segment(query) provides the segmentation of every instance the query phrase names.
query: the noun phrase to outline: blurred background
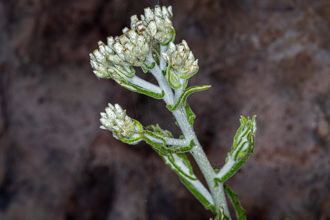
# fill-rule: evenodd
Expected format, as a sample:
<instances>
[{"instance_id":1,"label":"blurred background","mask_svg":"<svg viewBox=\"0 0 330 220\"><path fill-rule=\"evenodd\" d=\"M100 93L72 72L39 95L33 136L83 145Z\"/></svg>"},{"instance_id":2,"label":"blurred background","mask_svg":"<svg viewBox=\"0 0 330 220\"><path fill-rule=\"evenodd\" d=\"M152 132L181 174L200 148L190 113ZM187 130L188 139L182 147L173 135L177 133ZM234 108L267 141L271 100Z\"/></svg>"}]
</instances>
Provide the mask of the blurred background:
<instances>
[{"instance_id":1,"label":"blurred background","mask_svg":"<svg viewBox=\"0 0 330 220\"><path fill-rule=\"evenodd\" d=\"M173 6L174 16L173 21L177 31L176 42L185 39L199 61L201 71L190 80L191 84L212 84L212 89L190 96L189 101L197 116L195 129L214 167L221 167L226 154L230 149L240 115L258 115L258 128L255 151L243 168L228 182L233 190L238 193L249 219L292 220L330 219L330 127L330 2L326 0L172 0L165 1L149 0L130 1L126 0L0 0L0 219L7 220L95 220L178 220L183 219L196 220L207 219L211 216L180 183L177 177L144 142L136 146L129 146L114 139L110 133L99 129L99 114L108 102L117 103L126 108L129 115L146 125L158 123L164 128L178 132L163 103L144 96L132 93L109 80L99 80L92 74L88 54L96 48L99 40L105 41L107 36L121 34L122 28L129 25L130 15L143 13L143 8L157 4Z\"/></svg>"}]
</instances>

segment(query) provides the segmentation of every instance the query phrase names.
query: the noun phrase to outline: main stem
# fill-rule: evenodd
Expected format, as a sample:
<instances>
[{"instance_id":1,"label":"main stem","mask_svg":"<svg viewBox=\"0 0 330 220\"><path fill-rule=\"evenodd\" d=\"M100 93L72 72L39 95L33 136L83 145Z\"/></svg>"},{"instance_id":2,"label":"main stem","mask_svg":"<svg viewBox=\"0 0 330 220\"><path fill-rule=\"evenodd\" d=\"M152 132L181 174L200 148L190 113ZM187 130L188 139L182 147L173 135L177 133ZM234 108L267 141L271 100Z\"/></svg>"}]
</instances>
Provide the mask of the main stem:
<instances>
[{"instance_id":1,"label":"main stem","mask_svg":"<svg viewBox=\"0 0 330 220\"><path fill-rule=\"evenodd\" d=\"M181 106L172 112L182 131L182 132L186 139L194 141L195 145L192 149L191 152L207 183L212 196L214 201L215 206L217 213L219 206L223 207L226 216L228 216L231 220L226 200L222 183L218 183L216 184L214 180L215 176L215 172L211 165L198 140L193 129L188 120L186 112L184 108ZM162 56L160 56L160 64L158 67L157 63L154 68L150 71L154 76L158 82L160 88L162 88L166 95L163 98L166 104L174 105L174 96L171 88L162 74L162 70L165 69L165 62ZM148 53L147 59L150 63L155 62L153 58L151 53ZM161 51L165 51L165 47L161 47Z\"/></svg>"},{"instance_id":2,"label":"main stem","mask_svg":"<svg viewBox=\"0 0 330 220\"><path fill-rule=\"evenodd\" d=\"M216 184L214 180L215 176L215 172L211 165L198 140L192 127L189 122L184 107L180 107L172 112L180 127L185 137L189 140L193 140L195 144L191 151L191 153L203 175L207 183L214 201L218 213L218 207L222 206L224 210L226 216L230 217L228 206L226 200L222 183L218 183Z\"/></svg>"}]
</instances>

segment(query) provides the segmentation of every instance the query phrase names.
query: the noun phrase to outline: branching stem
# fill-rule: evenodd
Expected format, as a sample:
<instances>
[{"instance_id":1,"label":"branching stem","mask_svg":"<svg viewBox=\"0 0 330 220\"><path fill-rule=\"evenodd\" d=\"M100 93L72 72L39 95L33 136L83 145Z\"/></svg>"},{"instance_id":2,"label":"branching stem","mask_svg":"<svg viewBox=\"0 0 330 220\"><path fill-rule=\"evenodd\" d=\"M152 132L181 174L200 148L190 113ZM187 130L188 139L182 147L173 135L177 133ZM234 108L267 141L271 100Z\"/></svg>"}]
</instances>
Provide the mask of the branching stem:
<instances>
[{"instance_id":1,"label":"branching stem","mask_svg":"<svg viewBox=\"0 0 330 220\"><path fill-rule=\"evenodd\" d=\"M185 137L189 139L190 138L194 140L195 146L192 148L191 153L203 175L207 183L213 199L216 207L222 206L227 216L230 217L230 215L227 204L222 183L217 184L214 180L216 175L201 145L200 144L196 135L188 120L187 116L183 107L179 107L179 108L172 112L177 121Z\"/></svg>"},{"instance_id":2,"label":"branching stem","mask_svg":"<svg viewBox=\"0 0 330 220\"><path fill-rule=\"evenodd\" d=\"M209 161L193 129L188 120L187 115L183 106L179 106L176 110L172 111L172 112L186 140L194 140L195 146L192 148L191 153L203 175L207 183L213 199L216 209L221 206L224 210L226 215L230 218L230 215L222 183L216 183L215 178L216 178L216 174ZM163 99L167 105L172 104L176 102L173 92L162 73L162 69L156 64L155 67L150 71L156 79L160 87L165 91L165 95ZM149 62L151 62L152 56L148 56Z\"/></svg>"}]
</instances>

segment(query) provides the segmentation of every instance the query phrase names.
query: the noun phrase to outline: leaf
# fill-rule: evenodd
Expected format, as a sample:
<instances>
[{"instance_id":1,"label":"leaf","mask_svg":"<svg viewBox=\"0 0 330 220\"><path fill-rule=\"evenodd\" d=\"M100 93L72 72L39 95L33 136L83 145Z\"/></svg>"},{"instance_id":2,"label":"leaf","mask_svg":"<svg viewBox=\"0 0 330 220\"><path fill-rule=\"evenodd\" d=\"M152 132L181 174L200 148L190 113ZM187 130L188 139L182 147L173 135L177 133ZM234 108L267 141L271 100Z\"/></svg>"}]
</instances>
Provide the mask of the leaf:
<instances>
[{"instance_id":1,"label":"leaf","mask_svg":"<svg viewBox=\"0 0 330 220\"><path fill-rule=\"evenodd\" d=\"M163 129L158 125L160 124L155 124L157 125L150 125L146 126L146 128L154 133L161 135L165 137L170 137L172 138L173 136L171 132L167 130Z\"/></svg>"},{"instance_id":2,"label":"leaf","mask_svg":"<svg viewBox=\"0 0 330 220\"><path fill-rule=\"evenodd\" d=\"M224 209L221 205L218 210L218 215L213 219L209 219L212 220L230 220L230 219L229 217L225 215Z\"/></svg>"},{"instance_id":3,"label":"leaf","mask_svg":"<svg viewBox=\"0 0 330 220\"><path fill-rule=\"evenodd\" d=\"M202 195L188 180L184 178L180 175L179 176L180 180L186 187L204 207L205 209L209 210L214 214L216 213L215 208L216 207Z\"/></svg>"},{"instance_id":4,"label":"leaf","mask_svg":"<svg viewBox=\"0 0 330 220\"><path fill-rule=\"evenodd\" d=\"M144 135L142 136L144 141L150 145L151 145L151 146L160 156L164 156L169 154L169 152L165 150L163 146L165 145L165 140L159 137L152 134L152 132L148 131L143 131L143 133L151 132L147 134L149 134L149 135L154 137L155 138L159 138L159 140L163 141L164 144L163 145L155 142L150 139Z\"/></svg>"},{"instance_id":5,"label":"leaf","mask_svg":"<svg viewBox=\"0 0 330 220\"><path fill-rule=\"evenodd\" d=\"M143 72L146 73L145 71L152 70L155 66L155 61L154 63L153 61L151 65L147 65L144 61L143 63L143 68L144 68Z\"/></svg>"},{"instance_id":6,"label":"leaf","mask_svg":"<svg viewBox=\"0 0 330 220\"><path fill-rule=\"evenodd\" d=\"M153 57L157 64L158 66L160 63L159 59L160 61L159 57L160 57L159 51L158 51L155 49L153 49L152 52Z\"/></svg>"},{"instance_id":7,"label":"leaf","mask_svg":"<svg viewBox=\"0 0 330 220\"><path fill-rule=\"evenodd\" d=\"M241 167L252 153L254 149L254 139L257 128L256 125L256 116L253 116L252 119L241 116L240 120L241 124L235 135L231 152L229 152L226 159L226 163L217 175L215 179L216 182L224 182L236 173Z\"/></svg>"},{"instance_id":8,"label":"leaf","mask_svg":"<svg viewBox=\"0 0 330 220\"><path fill-rule=\"evenodd\" d=\"M200 86L195 86L189 87L189 88L184 90L184 91L178 99L176 103L173 105L169 105L165 106L171 111L173 111L175 110L181 105L185 104L186 102L187 97L191 94L195 92L203 91L208 89L212 86L210 85L198 85Z\"/></svg>"},{"instance_id":9,"label":"leaf","mask_svg":"<svg viewBox=\"0 0 330 220\"><path fill-rule=\"evenodd\" d=\"M224 189L232 203L235 210L236 215L238 220L246 220L246 212L239 201L238 198L237 194L236 194L230 189L228 185L224 184Z\"/></svg>"},{"instance_id":10,"label":"leaf","mask_svg":"<svg viewBox=\"0 0 330 220\"><path fill-rule=\"evenodd\" d=\"M123 78L128 77L126 78L130 78L134 77L135 73L135 72L134 68L130 66L125 68L124 66L116 65L114 66L113 67L113 68L119 76L120 75Z\"/></svg>"},{"instance_id":11,"label":"leaf","mask_svg":"<svg viewBox=\"0 0 330 220\"><path fill-rule=\"evenodd\" d=\"M170 154L166 156L161 156L165 163L175 172L176 172L179 177L180 180L186 187L201 203L206 209L210 210L214 214L216 214L216 211L213 200L209 192L193 173L192 167L188 159L185 154Z\"/></svg>"},{"instance_id":12,"label":"leaf","mask_svg":"<svg viewBox=\"0 0 330 220\"><path fill-rule=\"evenodd\" d=\"M184 146L174 145L167 145L166 140L163 138L169 137L173 137L171 133L170 132L166 130L162 130L157 124L156 126L152 125L147 127L147 129L153 129L153 131L147 130L145 130L141 133L143 133L142 137L148 144L152 145L154 149L161 152L163 155L167 155L170 153L182 153L189 152L195 145L195 144L192 140L189 145ZM152 138L153 138L159 141L157 142L153 141ZM151 138L147 137L149 136L153 137Z\"/></svg>"},{"instance_id":13,"label":"leaf","mask_svg":"<svg viewBox=\"0 0 330 220\"><path fill-rule=\"evenodd\" d=\"M167 81L169 84L173 89L177 89L181 87L180 79L176 71L172 70L170 65L168 65L166 73Z\"/></svg>"},{"instance_id":14,"label":"leaf","mask_svg":"<svg viewBox=\"0 0 330 220\"><path fill-rule=\"evenodd\" d=\"M199 70L199 68L197 68L197 70L193 72L188 73L190 72L184 73L179 77L183 79L188 79L195 75Z\"/></svg>"},{"instance_id":15,"label":"leaf","mask_svg":"<svg viewBox=\"0 0 330 220\"><path fill-rule=\"evenodd\" d=\"M154 92L151 91L140 87L133 84L126 82L118 81L116 82L125 88L131 91L146 95L156 99L161 99L163 98L165 94L163 90L162 93L158 93Z\"/></svg>"},{"instance_id":16,"label":"leaf","mask_svg":"<svg viewBox=\"0 0 330 220\"><path fill-rule=\"evenodd\" d=\"M188 103L186 103L185 107L186 113L188 117L188 120L191 126L193 126L195 118L196 118L196 116L192 110Z\"/></svg>"}]
</instances>

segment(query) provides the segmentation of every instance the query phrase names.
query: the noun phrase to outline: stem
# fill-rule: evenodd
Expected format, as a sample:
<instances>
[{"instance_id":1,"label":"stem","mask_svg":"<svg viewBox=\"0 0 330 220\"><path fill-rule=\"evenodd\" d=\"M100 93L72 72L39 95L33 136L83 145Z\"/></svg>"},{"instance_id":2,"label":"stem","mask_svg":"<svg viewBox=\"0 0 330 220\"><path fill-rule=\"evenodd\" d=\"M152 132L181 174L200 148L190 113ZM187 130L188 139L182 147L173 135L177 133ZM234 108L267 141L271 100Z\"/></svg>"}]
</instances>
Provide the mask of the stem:
<instances>
[{"instance_id":1,"label":"stem","mask_svg":"<svg viewBox=\"0 0 330 220\"><path fill-rule=\"evenodd\" d=\"M129 82L141 87L148 90L152 92L159 93L163 92L162 91L159 86L156 86L156 85L145 80L135 75L133 78L129 78L127 79Z\"/></svg>"},{"instance_id":2,"label":"stem","mask_svg":"<svg viewBox=\"0 0 330 220\"><path fill-rule=\"evenodd\" d=\"M149 70L152 75L154 76L158 83L161 89L162 87L163 91L164 89L165 95L163 99L167 104L173 104L174 102L173 92L171 88L168 84L166 80L162 74L161 68L156 64L153 69ZM155 62L152 56L151 51L147 56L147 61L151 63L154 62ZM163 59L161 55L160 59Z\"/></svg>"},{"instance_id":3,"label":"stem","mask_svg":"<svg viewBox=\"0 0 330 220\"><path fill-rule=\"evenodd\" d=\"M183 134L187 140L193 140L195 144L191 151L191 153L203 175L207 183L213 199L217 213L219 207L222 206L226 215L231 219L224 192L223 183L217 183L213 180L216 178L216 174L203 150L193 129L188 120L185 109L181 106L172 112L181 129ZM164 90L165 94L163 99L167 105L175 103L173 91L167 82L161 71L165 68L165 63L162 56L160 56L160 67L156 64L152 70L149 70L156 79L160 87ZM151 52L147 57L148 62L154 62ZM161 53L163 49L165 48L161 48Z\"/></svg>"},{"instance_id":4,"label":"stem","mask_svg":"<svg viewBox=\"0 0 330 220\"><path fill-rule=\"evenodd\" d=\"M223 183L215 183L214 179L216 175L210 163L197 138L193 129L188 121L187 116L183 107L179 107L179 108L172 112L176 119L183 133L186 138L194 141L195 145L191 151L191 153L203 175L207 183L214 201L216 208L218 212L218 207L222 206L224 210L226 216L230 218L230 214L228 209L227 202L225 196L223 187Z\"/></svg>"},{"instance_id":5,"label":"stem","mask_svg":"<svg viewBox=\"0 0 330 220\"><path fill-rule=\"evenodd\" d=\"M166 142L166 144L171 145L181 146L185 146L189 145L190 141L186 139L179 139L166 137L162 137ZM163 144L163 142L156 138L150 135L146 134L144 134L145 136L154 142L161 144Z\"/></svg>"}]
</instances>

